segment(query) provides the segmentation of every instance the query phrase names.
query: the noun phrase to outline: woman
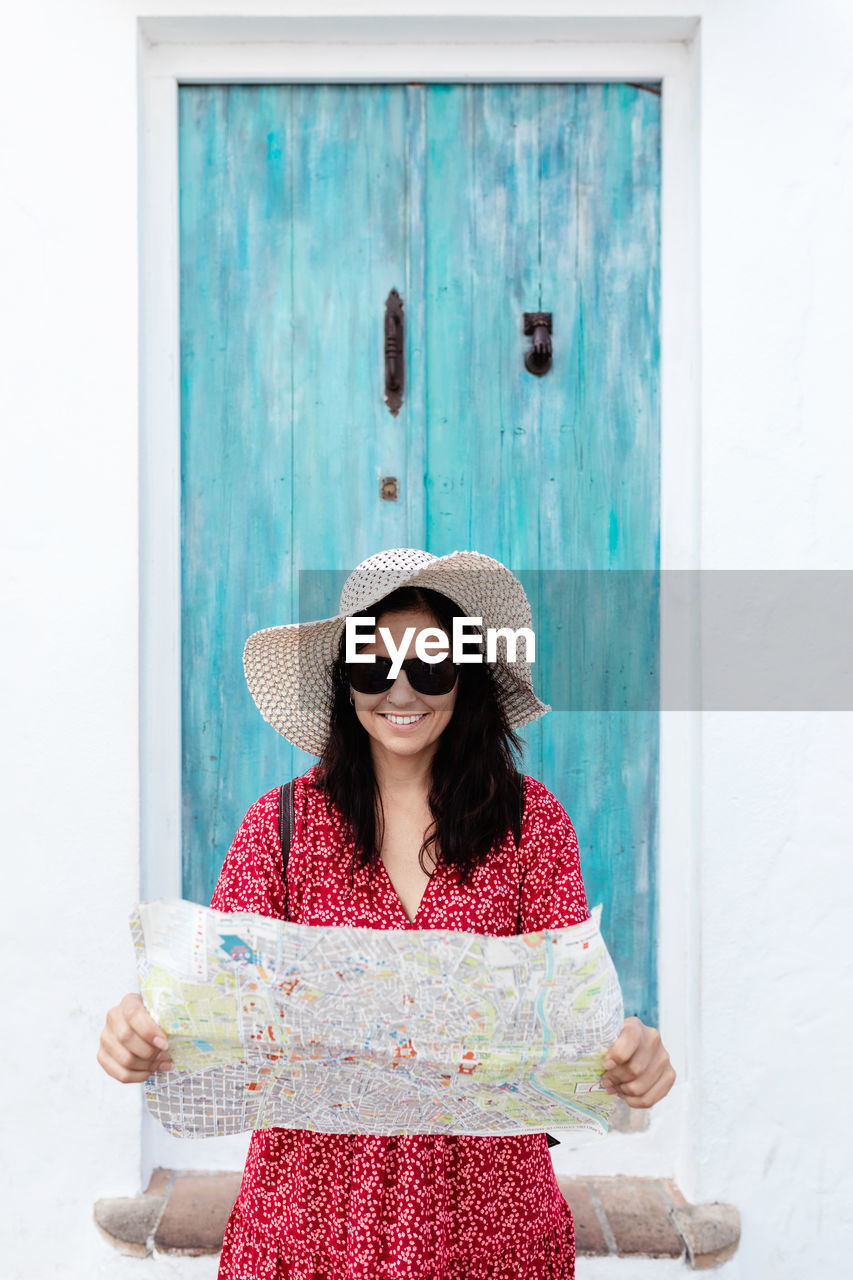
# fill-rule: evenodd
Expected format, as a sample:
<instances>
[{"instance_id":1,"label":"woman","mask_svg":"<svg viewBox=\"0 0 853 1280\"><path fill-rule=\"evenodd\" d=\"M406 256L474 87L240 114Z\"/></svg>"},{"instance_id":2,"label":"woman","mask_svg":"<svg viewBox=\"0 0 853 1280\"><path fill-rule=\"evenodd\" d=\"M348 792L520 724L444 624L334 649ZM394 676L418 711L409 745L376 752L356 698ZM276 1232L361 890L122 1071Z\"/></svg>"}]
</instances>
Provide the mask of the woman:
<instances>
[{"instance_id":1,"label":"woman","mask_svg":"<svg viewBox=\"0 0 853 1280\"><path fill-rule=\"evenodd\" d=\"M277 789L250 808L226 859L211 905L218 910L256 912L312 924L385 928L442 928L497 935L573 925L588 917L575 833L566 812L542 784L517 774L515 729L549 710L535 698L523 640L514 661L504 645L493 662L422 661L415 653L419 638L450 641L455 617L480 619L484 628L530 628L530 607L519 581L500 563L470 551L437 558L421 551L400 550L372 556L349 575L336 619L260 631L248 640L243 658L249 687L262 714L289 740L320 757L320 763L294 783L295 830L283 884ZM270 1129L254 1132L241 1188L226 1231L219 1280L537 1280L575 1275L572 1216L556 1184L545 1133L505 1138L424 1135L391 1138ZM657 1032L632 1017L609 1052L603 1086L637 1108L650 1106L670 1090L675 1075ZM120 1081L139 1081L170 1066L166 1038L145 1012L139 996L127 996L108 1016L98 1059ZM360 628L370 638L347 657L345 619L374 617Z\"/></svg>"}]
</instances>

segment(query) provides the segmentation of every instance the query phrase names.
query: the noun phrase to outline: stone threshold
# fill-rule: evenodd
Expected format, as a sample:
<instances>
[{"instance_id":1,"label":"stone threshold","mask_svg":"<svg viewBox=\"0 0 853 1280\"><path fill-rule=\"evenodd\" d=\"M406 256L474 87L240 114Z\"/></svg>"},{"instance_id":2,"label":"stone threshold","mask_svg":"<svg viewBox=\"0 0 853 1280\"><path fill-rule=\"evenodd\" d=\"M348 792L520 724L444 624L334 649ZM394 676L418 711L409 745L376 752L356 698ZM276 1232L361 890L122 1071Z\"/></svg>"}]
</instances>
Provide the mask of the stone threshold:
<instances>
[{"instance_id":1,"label":"stone threshold","mask_svg":"<svg viewBox=\"0 0 853 1280\"><path fill-rule=\"evenodd\" d=\"M681 1258L694 1270L708 1269L722 1264L736 1252L740 1236L740 1216L734 1207L720 1204L690 1205L671 1179L616 1177L557 1178L561 1189L573 1212L578 1256ZM210 1173L156 1169L145 1192L141 1196L98 1200L94 1207L94 1220L105 1238L122 1253L143 1258L156 1254L195 1256L219 1253L228 1216L240 1188L241 1174L226 1172Z\"/></svg>"}]
</instances>

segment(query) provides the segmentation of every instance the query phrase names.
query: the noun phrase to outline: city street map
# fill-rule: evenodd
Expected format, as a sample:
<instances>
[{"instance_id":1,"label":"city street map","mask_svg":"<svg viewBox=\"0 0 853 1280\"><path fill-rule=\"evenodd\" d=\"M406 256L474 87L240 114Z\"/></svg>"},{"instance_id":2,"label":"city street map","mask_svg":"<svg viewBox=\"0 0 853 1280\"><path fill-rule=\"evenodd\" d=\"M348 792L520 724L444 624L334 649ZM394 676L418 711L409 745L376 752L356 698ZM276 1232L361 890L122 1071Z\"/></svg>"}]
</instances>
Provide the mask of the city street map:
<instances>
[{"instance_id":1,"label":"city street map","mask_svg":"<svg viewBox=\"0 0 853 1280\"><path fill-rule=\"evenodd\" d=\"M436 930L379 930L301 925L248 914L223 914L186 901L165 899L139 905L130 917L144 1005L168 1037L173 1070L152 1075L144 1085L149 1109L172 1135L186 1137L222 1136L270 1126L338 1133L511 1135L572 1127L606 1131L615 1100L599 1086L606 1050L622 1030L623 1010L619 981L599 929L600 907L584 924L505 938Z\"/></svg>"}]
</instances>

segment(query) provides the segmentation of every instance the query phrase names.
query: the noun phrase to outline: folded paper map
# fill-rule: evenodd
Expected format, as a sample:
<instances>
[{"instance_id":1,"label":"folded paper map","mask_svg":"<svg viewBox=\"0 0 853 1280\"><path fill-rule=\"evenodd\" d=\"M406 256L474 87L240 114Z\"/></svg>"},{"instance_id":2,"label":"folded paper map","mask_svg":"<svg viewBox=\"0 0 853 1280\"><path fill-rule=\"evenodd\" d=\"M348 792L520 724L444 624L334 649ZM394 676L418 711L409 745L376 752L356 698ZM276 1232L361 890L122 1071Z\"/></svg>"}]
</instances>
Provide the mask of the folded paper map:
<instances>
[{"instance_id":1,"label":"folded paper map","mask_svg":"<svg viewBox=\"0 0 853 1280\"><path fill-rule=\"evenodd\" d=\"M171 1134L184 1137L220 1136L271 1127L380 1135L427 1134L507 1135L574 1127L606 1131L614 1100L599 1086L606 1050L621 1031L624 1010L617 976L599 929L600 907L587 922L569 928L508 937L490 937L440 930L379 930L299 925L255 915L218 913L184 900L160 900L139 905L130 917L142 994L149 1012L167 1034L174 1070L150 1076L145 1086L149 1109Z\"/></svg>"}]
</instances>

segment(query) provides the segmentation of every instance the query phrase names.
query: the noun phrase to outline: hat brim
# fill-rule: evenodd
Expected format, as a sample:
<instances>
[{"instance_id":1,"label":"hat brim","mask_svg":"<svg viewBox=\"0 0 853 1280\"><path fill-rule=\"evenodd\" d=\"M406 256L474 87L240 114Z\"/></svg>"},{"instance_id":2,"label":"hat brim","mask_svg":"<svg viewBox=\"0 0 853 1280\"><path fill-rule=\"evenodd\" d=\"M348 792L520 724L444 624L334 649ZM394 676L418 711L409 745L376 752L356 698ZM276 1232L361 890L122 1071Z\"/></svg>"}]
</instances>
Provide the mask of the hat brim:
<instances>
[{"instance_id":1,"label":"hat brim","mask_svg":"<svg viewBox=\"0 0 853 1280\"><path fill-rule=\"evenodd\" d=\"M341 614L324 620L267 628L251 634L242 654L248 688L262 716L290 743L320 758L327 744L332 700L331 671L336 658L347 615ZM443 557L435 557L413 572L388 574L388 582L378 582L375 572L359 604L362 611L402 586L417 586L441 592L461 608L465 616L482 618L483 629L532 627L529 602L518 579L499 562L476 552L455 552ZM509 726L514 730L541 717L551 709L534 695L530 663L518 654L514 663L506 661L506 646L500 637L493 672Z\"/></svg>"}]
</instances>

